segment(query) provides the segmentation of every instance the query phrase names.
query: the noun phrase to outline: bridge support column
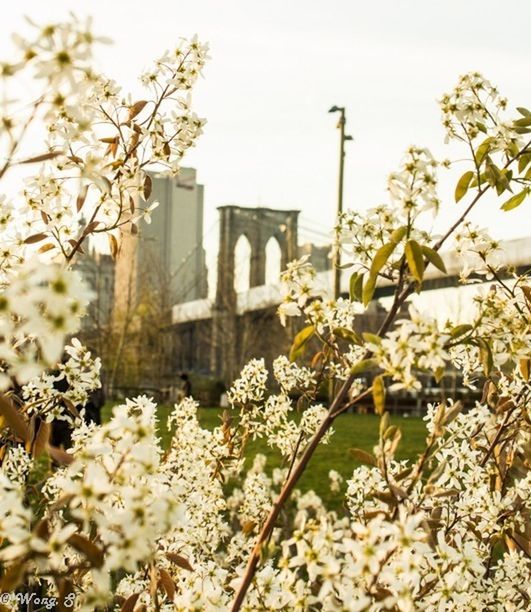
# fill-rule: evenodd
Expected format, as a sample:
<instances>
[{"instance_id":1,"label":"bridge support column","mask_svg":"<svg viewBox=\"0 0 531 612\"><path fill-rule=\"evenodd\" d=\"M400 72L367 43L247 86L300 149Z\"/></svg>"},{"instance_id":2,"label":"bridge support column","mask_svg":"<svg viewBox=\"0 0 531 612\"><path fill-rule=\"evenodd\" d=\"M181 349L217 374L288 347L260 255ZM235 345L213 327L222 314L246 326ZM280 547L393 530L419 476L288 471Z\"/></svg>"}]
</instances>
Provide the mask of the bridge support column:
<instances>
[{"instance_id":1,"label":"bridge support column","mask_svg":"<svg viewBox=\"0 0 531 612\"><path fill-rule=\"evenodd\" d=\"M281 261L283 268L293 259L297 257L297 231L299 210L276 210L265 208L243 208L235 206L223 206L218 208L220 216L220 231L216 299L213 312L212 342L210 360L212 373L222 378L226 384L230 384L243 364L238 363L237 297L234 286L235 276L234 252L237 240L242 234L246 236L251 246L250 287L265 284L266 258L265 248L268 240L272 237L276 239L281 251Z\"/></svg>"}]
</instances>

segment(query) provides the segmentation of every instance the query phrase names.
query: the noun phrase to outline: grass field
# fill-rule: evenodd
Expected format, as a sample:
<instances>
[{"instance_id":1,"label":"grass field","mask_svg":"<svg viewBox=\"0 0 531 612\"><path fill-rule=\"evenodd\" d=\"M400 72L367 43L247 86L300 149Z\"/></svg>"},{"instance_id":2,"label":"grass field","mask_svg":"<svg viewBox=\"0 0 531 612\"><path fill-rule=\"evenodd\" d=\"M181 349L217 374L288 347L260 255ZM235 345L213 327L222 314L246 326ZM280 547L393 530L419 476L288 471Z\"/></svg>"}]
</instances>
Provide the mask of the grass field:
<instances>
[{"instance_id":1,"label":"grass field","mask_svg":"<svg viewBox=\"0 0 531 612\"><path fill-rule=\"evenodd\" d=\"M370 451L377 442L379 418L374 415L344 414L335 421L334 428L335 432L328 445L321 445L317 450L300 482L300 488L304 491L312 489L326 501L329 507L339 508L341 504L340 496L330 493L328 473L332 468L347 479L358 464L349 454L349 449L355 447ZM421 418L396 416L391 418L391 423L399 426L402 432L402 438L397 455L398 459L415 459L423 449L426 435L425 426ZM267 446L263 440L256 440L249 445L246 458L250 462L257 453L262 453L268 457L268 471L281 465L280 454ZM211 430L220 423L221 410L217 408L200 408L199 419L203 427ZM165 428L166 420L170 407L162 404L159 408L160 433L164 446L168 445L171 433ZM108 419L113 405L109 404L104 407L103 418Z\"/></svg>"}]
</instances>

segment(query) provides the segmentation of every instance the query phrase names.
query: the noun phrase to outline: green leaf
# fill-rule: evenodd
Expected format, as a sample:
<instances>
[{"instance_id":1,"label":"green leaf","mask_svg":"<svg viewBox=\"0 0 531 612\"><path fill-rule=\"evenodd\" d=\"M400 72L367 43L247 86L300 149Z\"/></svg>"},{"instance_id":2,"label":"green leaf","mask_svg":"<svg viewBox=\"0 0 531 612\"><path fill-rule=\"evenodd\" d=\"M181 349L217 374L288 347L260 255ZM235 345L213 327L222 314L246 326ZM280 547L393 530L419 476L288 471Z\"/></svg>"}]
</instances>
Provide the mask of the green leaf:
<instances>
[{"instance_id":1,"label":"green leaf","mask_svg":"<svg viewBox=\"0 0 531 612\"><path fill-rule=\"evenodd\" d=\"M455 327L451 330L450 334L452 338L457 338L472 330L473 326L469 324L462 324Z\"/></svg>"},{"instance_id":2,"label":"green leaf","mask_svg":"<svg viewBox=\"0 0 531 612\"><path fill-rule=\"evenodd\" d=\"M428 260L432 264L442 272L446 274L447 272L444 262L442 258L437 251L426 246L424 244L421 248L423 254Z\"/></svg>"},{"instance_id":3,"label":"green leaf","mask_svg":"<svg viewBox=\"0 0 531 612\"><path fill-rule=\"evenodd\" d=\"M492 351L489 345L485 339L481 338L477 338L476 342L479 349L479 360L482 365L485 376L489 375L493 368L493 358Z\"/></svg>"},{"instance_id":4,"label":"green leaf","mask_svg":"<svg viewBox=\"0 0 531 612\"><path fill-rule=\"evenodd\" d=\"M379 375L373 380L372 389L372 393L374 404L376 414L381 415L385 412L385 388L383 376Z\"/></svg>"},{"instance_id":5,"label":"green leaf","mask_svg":"<svg viewBox=\"0 0 531 612\"><path fill-rule=\"evenodd\" d=\"M522 118L515 121L514 122L514 126L519 127L527 127L531 126L531 116L526 116Z\"/></svg>"},{"instance_id":6,"label":"green leaf","mask_svg":"<svg viewBox=\"0 0 531 612\"><path fill-rule=\"evenodd\" d=\"M515 195L510 198L502 205L501 209L505 211L511 210L519 206L526 198L529 192L528 187L519 193Z\"/></svg>"},{"instance_id":7,"label":"green leaf","mask_svg":"<svg viewBox=\"0 0 531 612\"><path fill-rule=\"evenodd\" d=\"M315 331L315 327L311 325L302 329L295 337L291 348L289 357L291 361L295 361L296 358L302 354L305 345L308 341L313 335Z\"/></svg>"},{"instance_id":8,"label":"green leaf","mask_svg":"<svg viewBox=\"0 0 531 612\"><path fill-rule=\"evenodd\" d=\"M377 465L375 457L369 453L361 449L357 448L350 448L349 451L350 456L357 461L361 463L367 464L373 466Z\"/></svg>"},{"instance_id":9,"label":"green leaf","mask_svg":"<svg viewBox=\"0 0 531 612\"><path fill-rule=\"evenodd\" d=\"M518 169L519 173L522 173L531 161L531 153L524 153L519 157L518 162Z\"/></svg>"},{"instance_id":10,"label":"green leaf","mask_svg":"<svg viewBox=\"0 0 531 612\"><path fill-rule=\"evenodd\" d=\"M498 195L500 195L506 190L512 191L510 187L510 181L512 177L512 172L507 169L503 169L499 172L499 176L496 181L496 190Z\"/></svg>"},{"instance_id":11,"label":"green leaf","mask_svg":"<svg viewBox=\"0 0 531 612\"><path fill-rule=\"evenodd\" d=\"M392 242L386 244L379 248L375 255L371 265L370 275L375 275L381 270L396 247L396 243Z\"/></svg>"},{"instance_id":12,"label":"green leaf","mask_svg":"<svg viewBox=\"0 0 531 612\"><path fill-rule=\"evenodd\" d=\"M425 268L422 250L419 244L415 240L411 240L406 243L405 252L407 263L413 277L421 284Z\"/></svg>"},{"instance_id":13,"label":"green leaf","mask_svg":"<svg viewBox=\"0 0 531 612\"><path fill-rule=\"evenodd\" d=\"M493 138L489 137L483 141L478 147L475 154L475 160L477 165L479 166L487 155L489 151L491 142L492 144Z\"/></svg>"},{"instance_id":14,"label":"green leaf","mask_svg":"<svg viewBox=\"0 0 531 612\"><path fill-rule=\"evenodd\" d=\"M436 383L440 383L444 375L445 371L444 367L438 367L434 372L434 376Z\"/></svg>"},{"instance_id":15,"label":"green leaf","mask_svg":"<svg viewBox=\"0 0 531 612\"><path fill-rule=\"evenodd\" d=\"M364 306L367 306L370 302L374 294L376 283L377 276L373 276L369 275L369 277L365 283L363 287L362 296L362 302Z\"/></svg>"},{"instance_id":16,"label":"green leaf","mask_svg":"<svg viewBox=\"0 0 531 612\"><path fill-rule=\"evenodd\" d=\"M363 347L363 340L359 334L355 331L347 328L342 327L338 327L333 330L334 335L350 342L358 345Z\"/></svg>"},{"instance_id":17,"label":"green leaf","mask_svg":"<svg viewBox=\"0 0 531 612\"><path fill-rule=\"evenodd\" d=\"M390 422L389 412L385 412L382 416L380 420L379 427L379 435L382 439L385 432L388 429Z\"/></svg>"},{"instance_id":18,"label":"green leaf","mask_svg":"<svg viewBox=\"0 0 531 612\"><path fill-rule=\"evenodd\" d=\"M351 301L359 302L362 300L363 274L359 273L353 273L350 279L349 290L349 296Z\"/></svg>"},{"instance_id":19,"label":"green leaf","mask_svg":"<svg viewBox=\"0 0 531 612\"><path fill-rule=\"evenodd\" d=\"M381 345L382 339L381 337L375 334L368 332L363 332L362 335L363 339L367 342L379 346Z\"/></svg>"},{"instance_id":20,"label":"green leaf","mask_svg":"<svg viewBox=\"0 0 531 612\"><path fill-rule=\"evenodd\" d=\"M502 176L500 171L498 167L493 163L491 159L487 155L486 166L486 174L487 180L492 187L497 187L497 183L501 180Z\"/></svg>"},{"instance_id":21,"label":"green leaf","mask_svg":"<svg viewBox=\"0 0 531 612\"><path fill-rule=\"evenodd\" d=\"M377 360L370 358L372 359L366 359L362 360L354 365L350 370L350 375L356 375L373 368L378 366Z\"/></svg>"},{"instance_id":22,"label":"green leaf","mask_svg":"<svg viewBox=\"0 0 531 612\"><path fill-rule=\"evenodd\" d=\"M393 231L390 238L392 243L397 244L402 241L407 232L407 226L401 226Z\"/></svg>"},{"instance_id":23,"label":"green leaf","mask_svg":"<svg viewBox=\"0 0 531 612\"><path fill-rule=\"evenodd\" d=\"M385 264L397 245L395 242L390 242L380 247L373 258L368 278L363 288L362 296L364 305L367 306L372 299L376 285L378 274Z\"/></svg>"},{"instance_id":24,"label":"green leaf","mask_svg":"<svg viewBox=\"0 0 531 612\"><path fill-rule=\"evenodd\" d=\"M531 111L524 107L517 107L516 109L519 113L525 117L531 116Z\"/></svg>"},{"instance_id":25,"label":"green leaf","mask_svg":"<svg viewBox=\"0 0 531 612\"><path fill-rule=\"evenodd\" d=\"M448 411L445 411L443 422L444 425L448 425L461 413L464 407L461 401L456 401L453 405Z\"/></svg>"},{"instance_id":26,"label":"green leaf","mask_svg":"<svg viewBox=\"0 0 531 612\"><path fill-rule=\"evenodd\" d=\"M455 203L459 202L466 194L469 188L471 182L475 175L474 171L466 171L461 177L457 183L455 190Z\"/></svg>"},{"instance_id":27,"label":"green leaf","mask_svg":"<svg viewBox=\"0 0 531 612\"><path fill-rule=\"evenodd\" d=\"M387 428L384 432L382 437L385 440L393 438L399 429L397 426L393 425Z\"/></svg>"}]
</instances>

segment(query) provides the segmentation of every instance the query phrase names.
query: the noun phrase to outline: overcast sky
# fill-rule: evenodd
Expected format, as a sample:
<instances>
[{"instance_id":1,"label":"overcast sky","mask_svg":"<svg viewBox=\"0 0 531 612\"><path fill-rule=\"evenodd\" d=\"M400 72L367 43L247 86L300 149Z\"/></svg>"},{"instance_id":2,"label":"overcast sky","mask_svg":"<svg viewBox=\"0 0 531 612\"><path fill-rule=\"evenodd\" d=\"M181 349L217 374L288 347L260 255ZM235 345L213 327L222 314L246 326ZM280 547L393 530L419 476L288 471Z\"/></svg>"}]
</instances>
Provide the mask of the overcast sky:
<instances>
[{"instance_id":1,"label":"overcast sky","mask_svg":"<svg viewBox=\"0 0 531 612\"><path fill-rule=\"evenodd\" d=\"M98 65L128 90L138 91L137 75L180 36L197 35L211 44L211 59L193 97L196 110L209 121L196 149L186 159L186 165L194 166L206 188L206 231L216 219L215 207L227 203L301 209L303 217L302 225L324 233L330 230L336 205L338 141L335 116L326 113L330 105L344 105L347 110L347 128L355 140L348 144L345 179L345 206L363 209L385 201L385 176L396 167L408 144L426 145L443 158L451 154L445 145L436 98L452 87L459 73L479 69L507 95L512 106L531 105L530 40L531 1L514 0L501 4L494 0L383 0L370 2L354 0L188 0L92 0L88 2L25 0L3 3L0 50L4 57L7 52L6 34L22 27L24 13L41 22L62 17L72 7L80 14L93 14L96 33L110 35L116 44L98 49ZM481 224L494 226L496 235L506 237L531 234L529 204L512 214L501 214L493 201L477 212ZM450 221L459 211L449 198L445 217ZM443 194L449 191L454 178L443 180ZM454 170L460 176L464 166Z\"/></svg>"}]
</instances>

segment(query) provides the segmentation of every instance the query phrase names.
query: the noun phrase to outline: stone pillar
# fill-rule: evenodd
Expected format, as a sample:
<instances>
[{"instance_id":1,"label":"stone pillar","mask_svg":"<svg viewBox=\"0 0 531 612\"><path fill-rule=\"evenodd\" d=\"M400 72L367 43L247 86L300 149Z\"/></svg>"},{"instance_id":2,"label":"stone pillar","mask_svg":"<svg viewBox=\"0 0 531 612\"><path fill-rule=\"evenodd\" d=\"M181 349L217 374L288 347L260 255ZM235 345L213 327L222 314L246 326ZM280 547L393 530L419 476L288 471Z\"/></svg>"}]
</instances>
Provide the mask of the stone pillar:
<instances>
[{"instance_id":1,"label":"stone pillar","mask_svg":"<svg viewBox=\"0 0 531 612\"><path fill-rule=\"evenodd\" d=\"M281 263L284 269L288 262L297 257L297 222L299 211L293 210L277 210L265 208L243 208L235 206L223 206L218 208L220 216L220 237L218 259L218 272L216 298L213 310L210 362L212 373L222 378L228 385L237 374L237 371L242 364L236 363L238 335L237 295L234 286L235 265L234 260L234 251L237 240L243 233L247 238L251 246L250 277L250 287L256 287L265 284L266 260L265 249L268 239L275 236L281 249Z\"/></svg>"}]
</instances>

